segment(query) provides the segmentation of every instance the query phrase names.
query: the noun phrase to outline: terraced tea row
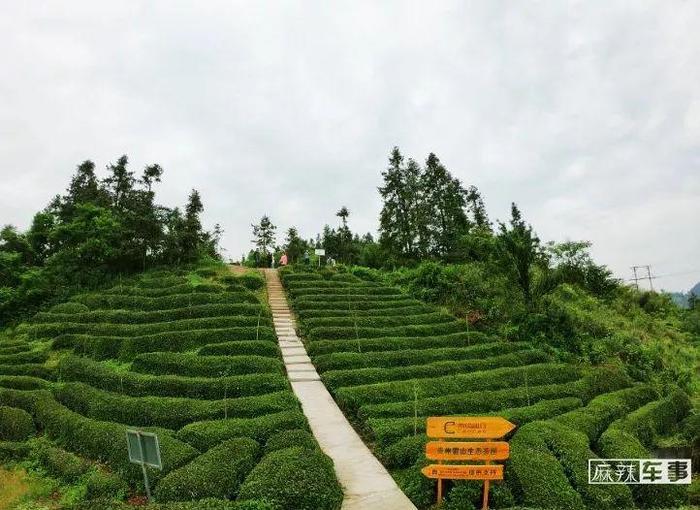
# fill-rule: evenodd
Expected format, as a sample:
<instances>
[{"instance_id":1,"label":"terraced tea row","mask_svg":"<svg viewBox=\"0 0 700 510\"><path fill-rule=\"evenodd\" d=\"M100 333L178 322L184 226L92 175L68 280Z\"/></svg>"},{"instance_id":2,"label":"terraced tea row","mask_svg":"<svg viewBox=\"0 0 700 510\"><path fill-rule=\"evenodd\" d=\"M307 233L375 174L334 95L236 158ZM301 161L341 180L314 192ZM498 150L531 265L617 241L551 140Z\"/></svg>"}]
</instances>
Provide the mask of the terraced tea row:
<instances>
[{"instance_id":1,"label":"terraced tea row","mask_svg":"<svg viewBox=\"0 0 700 510\"><path fill-rule=\"evenodd\" d=\"M248 502L259 501L260 509L271 503L287 509L311 508L338 509L343 498L330 461L320 450L286 378L269 311L252 289L260 288L260 276L241 279L228 275L193 286L188 275L148 277L101 293L86 294L36 315L30 323L19 326L11 337L0 342L0 404L20 422L28 417L33 429L14 435L0 431L0 460L32 458L66 483L76 483L75 473L69 475L51 458L66 457L84 467L80 480L98 473L112 481L104 490L90 493L90 497L119 498L142 486L141 468L128 462L124 431L131 426L159 434L164 470L149 472L158 501L187 501L210 497ZM313 495L306 490L310 485L318 488ZM45 437L33 438L36 430Z\"/></svg>"},{"instance_id":2,"label":"terraced tea row","mask_svg":"<svg viewBox=\"0 0 700 510\"><path fill-rule=\"evenodd\" d=\"M511 441L511 459L507 462L505 481L492 487L492 505L498 508L519 505L538 508L579 509L612 509L640 506L678 506L687 498L683 488L654 486L654 495L626 486L587 486L587 459L595 457L650 457L649 449L660 434L672 433L691 408L687 395L679 390L660 396L652 387L633 382L620 368L580 366L560 362L548 352L527 342L507 342L472 330L467 323L402 293L398 289L362 280L352 274L285 268L281 278L290 296L309 355L333 397L418 508L426 508L435 502L434 483L419 472L424 465L425 418L436 415L500 415L519 425ZM448 485L447 501L451 508L472 508L480 503L479 483L458 481ZM638 427L631 427L632 419L644 422Z\"/></svg>"}]
</instances>

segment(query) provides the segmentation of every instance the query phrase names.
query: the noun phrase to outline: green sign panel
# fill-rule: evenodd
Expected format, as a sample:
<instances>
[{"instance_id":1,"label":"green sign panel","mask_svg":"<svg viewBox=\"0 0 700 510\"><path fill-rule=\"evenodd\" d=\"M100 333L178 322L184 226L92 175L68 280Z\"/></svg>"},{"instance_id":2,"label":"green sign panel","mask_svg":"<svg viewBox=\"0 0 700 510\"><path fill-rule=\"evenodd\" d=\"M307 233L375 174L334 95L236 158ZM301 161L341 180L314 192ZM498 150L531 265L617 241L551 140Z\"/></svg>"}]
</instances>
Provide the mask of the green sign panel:
<instances>
[{"instance_id":1,"label":"green sign panel","mask_svg":"<svg viewBox=\"0 0 700 510\"><path fill-rule=\"evenodd\" d=\"M127 430L126 433L129 458L130 462L155 468L162 469L159 444L156 434L134 430Z\"/></svg>"}]
</instances>

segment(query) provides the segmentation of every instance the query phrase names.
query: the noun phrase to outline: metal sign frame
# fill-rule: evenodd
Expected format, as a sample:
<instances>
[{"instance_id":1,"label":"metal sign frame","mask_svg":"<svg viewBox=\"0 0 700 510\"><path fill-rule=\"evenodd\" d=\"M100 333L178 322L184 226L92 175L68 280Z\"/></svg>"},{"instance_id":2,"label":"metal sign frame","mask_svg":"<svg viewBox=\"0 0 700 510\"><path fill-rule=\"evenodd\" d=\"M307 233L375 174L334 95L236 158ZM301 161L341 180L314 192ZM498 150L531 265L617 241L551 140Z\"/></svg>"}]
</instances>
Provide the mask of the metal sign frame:
<instances>
[{"instance_id":1,"label":"metal sign frame","mask_svg":"<svg viewBox=\"0 0 700 510\"><path fill-rule=\"evenodd\" d=\"M153 433L130 429L127 429L126 432L128 452L130 462L137 464L142 464L146 466L162 470L162 461L160 453L160 448L158 436ZM156 462L148 462L144 455L145 451L145 446L143 438L152 438L153 440L156 456ZM130 440L130 436L135 436L138 443L138 452L132 452L132 444ZM133 453L138 453L140 458L135 457Z\"/></svg>"}]
</instances>

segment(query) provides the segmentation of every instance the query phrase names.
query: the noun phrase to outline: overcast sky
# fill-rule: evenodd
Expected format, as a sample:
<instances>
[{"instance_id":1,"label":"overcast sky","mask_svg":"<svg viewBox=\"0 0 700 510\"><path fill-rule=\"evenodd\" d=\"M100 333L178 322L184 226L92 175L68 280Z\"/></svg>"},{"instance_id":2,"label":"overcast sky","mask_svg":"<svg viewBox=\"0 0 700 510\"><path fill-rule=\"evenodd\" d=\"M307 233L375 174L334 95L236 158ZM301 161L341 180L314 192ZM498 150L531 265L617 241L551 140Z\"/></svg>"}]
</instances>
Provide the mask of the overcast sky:
<instances>
[{"instance_id":1,"label":"overcast sky","mask_svg":"<svg viewBox=\"0 0 700 510\"><path fill-rule=\"evenodd\" d=\"M397 144L406 155L422 161L432 150L463 183L480 187L492 219L506 219L510 202L515 201L543 240L587 239L594 243L593 254L621 277L630 278L632 264L650 264L659 278L655 285L674 290L687 289L700 279L700 3L687 1L482 2L334 1L274 2L77 1L27 2L2 0L0 104L0 222L27 228L33 214L65 187L78 162L91 158L100 169L126 152L136 172L154 161L165 167L164 181L158 188L158 201L171 206L183 204L191 187L199 188L205 204L205 223L223 225L226 255L237 259L250 248L250 223L267 212L282 231L295 224L306 238L338 219L333 215L342 204L350 208L352 229L376 232L380 203L377 191L390 149Z\"/></svg>"}]
</instances>

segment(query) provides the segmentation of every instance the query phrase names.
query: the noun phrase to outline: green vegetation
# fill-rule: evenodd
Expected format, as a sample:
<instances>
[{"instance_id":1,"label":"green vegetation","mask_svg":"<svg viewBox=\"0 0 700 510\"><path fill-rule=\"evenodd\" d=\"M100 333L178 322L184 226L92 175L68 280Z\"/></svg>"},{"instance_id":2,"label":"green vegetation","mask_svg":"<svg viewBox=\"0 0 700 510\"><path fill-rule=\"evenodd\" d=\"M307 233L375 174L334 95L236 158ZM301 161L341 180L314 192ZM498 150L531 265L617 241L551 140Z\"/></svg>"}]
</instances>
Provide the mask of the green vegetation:
<instances>
[{"instance_id":1,"label":"green vegetation","mask_svg":"<svg viewBox=\"0 0 700 510\"><path fill-rule=\"evenodd\" d=\"M303 448L312 452L303 463L318 462L320 467L308 472L328 494L323 508L337 510L342 495L329 459L321 453L285 375L268 308L261 301L261 276L253 275L234 276L223 265L210 262L194 272L154 270L117 287L73 296L72 300L39 313L0 336L0 462L24 466L51 493L60 494L60 508L120 508L126 497L139 497L143 490L141 468L128 460L125 440L127 428L135 427L158 434L164 469L148 469L156 501L166 508L215 508L297 510L298 494L306 493L308 478L281 479L269 473L269 456L279 449ZM271 494L255 487L261 476L274 485L267 488ZM248 486L245 496L238 496L242 486Z\"/></svg>"},{"instance_id":2,"label":"green vegetation","mask_svg":"<svg viewBox=\"0 0 700 510\"><path fill-rule=\"evenodd\" d=\"M643 309L611 308L587 289L562 282L543 296L534 282L514 281L519 304L496 318L474 320L473 312L459 314L460 306L471 306L483 297L476 287L477 300L466 302L454 285L470 285L457 279L465 267L430 263L390 273L346 266L316 270L300 265L282 269L282 281L289 295L312 360L335 400L419 509L435 503L435 484L423 476L426 417L438 415L499 415L519 425L511 438L511 459L507 461L505 482L494 483L493 502L496 508L521 505L529 508L596 509L683 505L689 500L686 486L642 491L623 486L590 486L587 482L587 459L601 457L650 457L650 450L667 437L690 428L691 403L686 392L669 382L674 375L687 391L695 384L685 363L694 354L688 346L680 343L665 365L656 367L649 359L628 360L612 349L598 353L595 348L612 345L596 337L583 338L577 331L557 332L557 342L533 329L543 310L553 310L552 302L542 309L544 299L574 298L567 313L582 315L575 321L579 328L599 328L598 334L618 334L623 326L668 332L683 343L683 333L661 325L662 318ZM447 508L475 508L479 503L478 483L447 482ZM515 220L512 229L522 231L515 235L534 242L532 231ZM632 299L630 291L613 285L611 300ZM443 305L459 315L448 314L427 302ZM505 326L507 319L520 327ZM642 341L656 342L655 338L645 337ZM653 355L667 356L662 349ZM663 306L663 300L648 307Z\"/></svg>"}]
</instances>

